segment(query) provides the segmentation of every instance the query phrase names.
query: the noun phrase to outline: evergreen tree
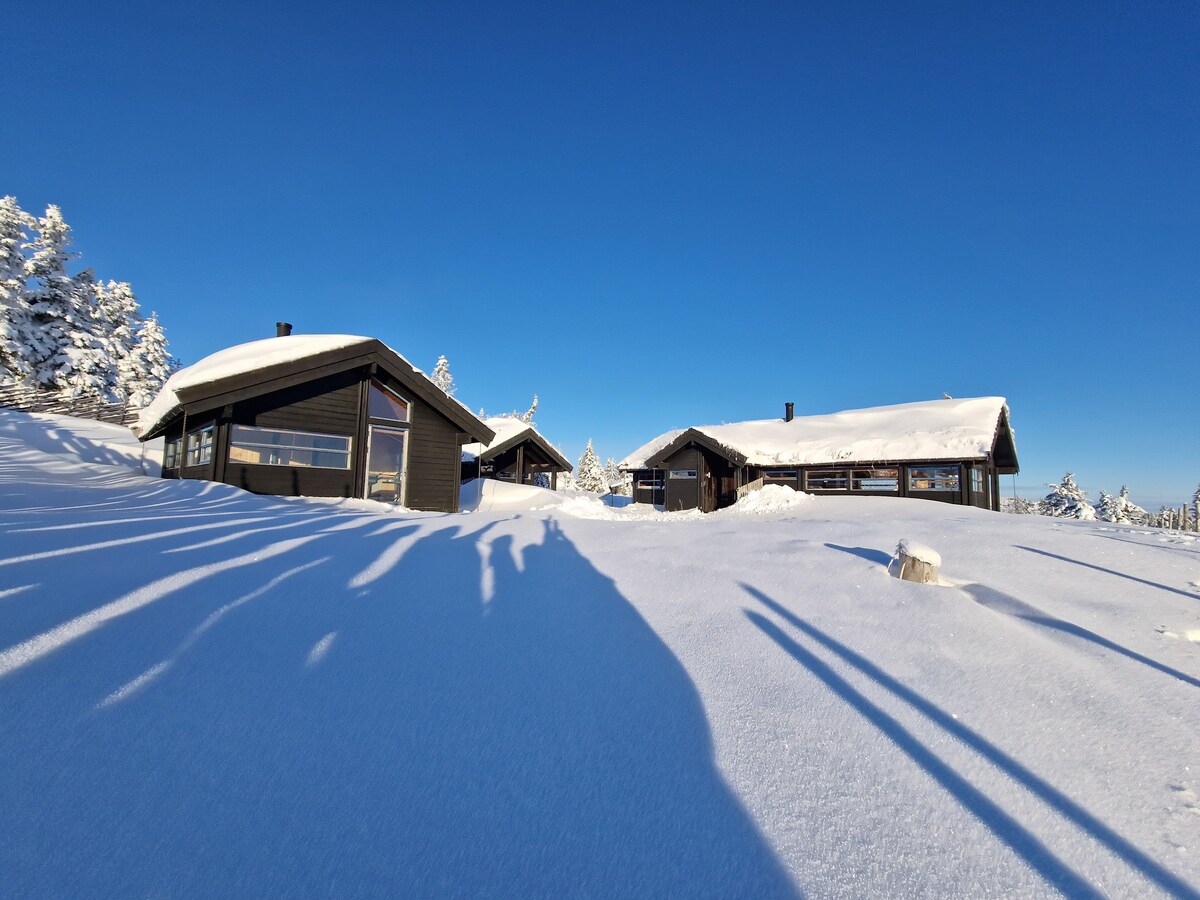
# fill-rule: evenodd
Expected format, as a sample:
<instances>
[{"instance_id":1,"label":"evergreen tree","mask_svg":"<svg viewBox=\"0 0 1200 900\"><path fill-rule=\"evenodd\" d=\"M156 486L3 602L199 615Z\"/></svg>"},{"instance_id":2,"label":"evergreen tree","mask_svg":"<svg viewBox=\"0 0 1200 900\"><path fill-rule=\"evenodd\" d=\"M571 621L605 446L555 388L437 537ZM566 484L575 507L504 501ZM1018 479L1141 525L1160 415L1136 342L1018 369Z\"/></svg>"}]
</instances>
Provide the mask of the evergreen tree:
<instances>
[{"instance_id":1,"label":"evergreen tree","mask_svg":"<svg viewBox=\"0 0 1200 900\"><path fill-rule=\"evenodd\" d=\"M1135 504L1130 500L1128 487L1123 485L1116 500L1116 518L1109 521L1139 525L1145 524L1150 517L1148 512Z\"/></svg>"},{"instance_id":2,"label":"evergreen tree","mask_svg":"<svg viewBox=\"0 0 1200 900\"><path fill-rule=\"evenodd\" d=\"M1120 511L1118 499L1104 490L1101 490L1099 499L1095 506L1096 516L1100 521L1111 522L1119 522Z\"/></svg>"},{"instance_id":3,"label":"evergreen tree","mask_svg":"<svg viewBox=\"0 0 1200 900\"><path fill-rule=\"evenodd\" d=\"M616 461L612 458L608 458L603 467L603 473L606 484L611 493L624 495L624 485L625 479L623 474L620 470Z\"/></svg>"},{"instance_id":4,"label":"evergreen tree","mask_svg":"<svg viewBox=\"0 0 1200 900\"><path fill-rule=\"evenodd\" d=\"M167 341L155 312L141 321L134 336L135 343L124 363L121 382L125 397L131 407L140 408L149 404L178 365L167 351Z\"/></svg>"},{"instance_id":5,"label":"evergreen tree","mask_svg":"<svg viewBox=\"0 0 1200 900\"><path fill-rule=\"evenodd\" d=\"M1039 504L1038 502L1019 497L1012 497L1010 498L1002 498L1001 503L1001 511L1007 513L1025 515L1034 515L1039 514Z\"/></svg>"},{"instance_id":6,"label":"evergreen tree","mask_svg":"<svg viewBox=\"0 0 1200 900\"><path fill-rule=\"evenodd\" d=\"M608 492L602 465L593 448L590 438L585 449L578 462L575 480L581 490L594 493L601 493Z\"/></svg>"},{"instance_id":7,"label":"evergreen tree","mask_svg":"<svg viewBox=\"0 0 1200 900\"><path fill-rule=\"evenodd\" d=\"M121 400L129 397L129 383L137 377L135 370L136 364L132 358L138 343L138 332L142 324L137 302L130 285L126 282L96 283L97 318L100 328L100 335L111 372L111 394Z\"/></svg>"},{"instance_id":8,"label":"evergreen tree","mask_svg":"<svg viewBox=\"0 0 1200 900\"><path fill-rule=\"evenodd\" d=\"M1067 472L1059 485L1046 485L1053 490L1039 503L1039 512L1046 516L1084 520L1093 520L1097 517L1095 509L1087 500L1087 494L1081 490L1075 482L1073 473Z\"/></svg>"},{"instance_id":9,"label":"evergreen tree","mask_svg":"<svg viewBox=\"0 0 1200 900\"><path fill-rule=\"evenodd\" d=\"M436 386L451 397L455 394L456 388L453 383L453 377L450 370L448 361L446 355L440 355L435 366L431 379Z\"/></svg>"},{"instance_id":10,"label":"evergreen tree","mask_svg":"<svg viewBox=\"0 0 1200 900\"><path fill-rule=\"evenodd\" d=\"M110 386L103 345L99 338L95 310L97 306L95 278L89 270L76 277L69 276L66 266L70 257L70 229L63 219L59 207L51 205L44 216L36 220L33 228L35 236L26 246L32 253L26 264L29 304L32 320L29 336L32 359L32 380L37 386L75 395L83 393L107 393Z\"/></svg>"},{"instance_id":11,"label":"evergreen tree","mask_svg":"<svg viewBox=\"0 0 1200 900\"><path fill-rule=\"evenodd\" d=\"M0 197L0 383L22 382L29 377L32 367L28 352L31 319L26 292L26 264L22 249L27 239L26 229L32 218L19 207L14 196Z\"/></svg>"},{"instance_id":12,"label":"evergreen tree","mask_svg":"<svg viewBox=\"0 0 1200 900\"><path fill-rule=\"evenodd\" d=\"M527 424L534 425L533 418L537 410L539 402L538 395L535 393L530 407L525 413L520 416L520 419Z\"/></svg>"}]
</instances>

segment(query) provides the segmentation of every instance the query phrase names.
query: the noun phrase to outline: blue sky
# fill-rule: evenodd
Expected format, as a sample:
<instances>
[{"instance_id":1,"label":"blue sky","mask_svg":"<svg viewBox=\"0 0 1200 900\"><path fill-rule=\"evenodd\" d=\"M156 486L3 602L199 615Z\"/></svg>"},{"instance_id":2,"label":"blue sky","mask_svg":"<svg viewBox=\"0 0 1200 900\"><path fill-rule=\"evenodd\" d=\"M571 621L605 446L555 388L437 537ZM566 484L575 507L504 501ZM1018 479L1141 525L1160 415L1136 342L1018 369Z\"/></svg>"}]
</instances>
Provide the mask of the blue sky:
<instances>
[{"instance_id":1,"label":"blue sky","mask_svg":"<svg viewBox=\"0 0 1200 900\"><path fill-rule=\"evenodd\" d=\"M8 54L7 139L0 143L0 189L34 212L56 202L74 229L82 265L132 283L144 308L158 310L175 353L187 364L219 348L272 334L278 318L301 330L378 336L427 371L446 353L466 404L493 412L524 408L538 392L540 429L575 459L590 436L602 456L621 457L666 428L774 416L792 399L799 415L931 398L999 394L1010 400L1027 495L1071 468L1091 495L1127 484L1142 505L1183 502L1200 482L1200 15L1193 3L1077 4L461 3L45 3L23 13L25 36Z\"/></svg>"}]
</instances>

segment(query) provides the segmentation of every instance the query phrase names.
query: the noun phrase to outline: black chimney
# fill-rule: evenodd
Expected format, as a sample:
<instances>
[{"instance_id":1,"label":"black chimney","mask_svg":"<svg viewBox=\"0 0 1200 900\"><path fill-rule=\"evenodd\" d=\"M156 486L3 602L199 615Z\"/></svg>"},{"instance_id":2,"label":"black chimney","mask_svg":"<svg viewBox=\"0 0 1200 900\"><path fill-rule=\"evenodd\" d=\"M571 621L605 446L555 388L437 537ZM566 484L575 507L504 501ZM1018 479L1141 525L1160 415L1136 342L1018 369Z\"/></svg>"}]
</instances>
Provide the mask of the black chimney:
<instances>
[{"instance_id":1,"label":"black chimney","mask_svg":"<svg viewBox=\"0 0 1200 900\"><path fill-rule=\"evenodd\" d=\"M785 402L785 414L784 421L789 422L793 420L794 416L794 402Z\"/></svg>"},{"instance_id":2,"label":"black chimney","mask_svg":"<svg viewBox=\"0 0 1200 900\"><path fill-rule=\"evenodd\" d=\"M277 322L276 325L277 333L277 337L290 336L292 331L292 324L285 322Z\"/></svg>"}]
</instances>

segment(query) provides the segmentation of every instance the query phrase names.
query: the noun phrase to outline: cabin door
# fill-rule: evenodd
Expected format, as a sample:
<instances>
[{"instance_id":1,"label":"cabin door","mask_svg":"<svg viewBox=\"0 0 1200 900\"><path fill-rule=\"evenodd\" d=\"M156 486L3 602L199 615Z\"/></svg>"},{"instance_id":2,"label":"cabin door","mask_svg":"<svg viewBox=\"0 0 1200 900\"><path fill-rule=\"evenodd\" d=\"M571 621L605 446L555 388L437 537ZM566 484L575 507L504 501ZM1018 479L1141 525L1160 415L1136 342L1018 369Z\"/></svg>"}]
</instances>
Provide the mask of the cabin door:
<instances>
[{"instance_id":1,"label":"cabin door","mask_svg":"<svg viewBox=\"0 0 1200 900\"><path fill-rule=\"evenodd\" d=\"M399 504L404 503L405 464L407 444L407 430L371 425L369 429L368 442L368 461L364 496L368 499Z\"/></svg>"}]
</instances>

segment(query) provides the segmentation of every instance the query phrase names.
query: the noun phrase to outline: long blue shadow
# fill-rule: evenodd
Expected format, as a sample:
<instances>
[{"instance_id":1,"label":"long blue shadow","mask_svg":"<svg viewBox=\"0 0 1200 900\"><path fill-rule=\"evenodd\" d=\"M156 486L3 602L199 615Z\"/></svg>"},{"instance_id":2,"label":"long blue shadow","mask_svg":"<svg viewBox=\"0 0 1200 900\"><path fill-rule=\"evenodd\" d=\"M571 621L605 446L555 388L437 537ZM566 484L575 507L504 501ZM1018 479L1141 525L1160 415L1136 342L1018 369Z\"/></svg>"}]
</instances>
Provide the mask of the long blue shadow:
<instances>
[{"instance_id":1,"label":"long blue shadow","mask_svg":"<svg viewBox=\"0 0 1200 900\"><path fill-rule=\"evenodd\" d=\"M1076 624L1049 615L1036 608L1000 591L978 584L971 584L961 588L980 604L988 608L1034 624L1066 634L1097 645L1154 669L1195 687L1200 687L1200 679L1179 671L1158 661L1133 651Z\"/></svg>"},{"instance_id":2,"label":"long blue shadow","mask_svg":"<svg viewBox=\"0 0 1200 900\"><path fill-rule=\"evenodd\" d=\"M824 546L830 549L846 553L886 567L893 562L893 558L888 554L878 550L870 548L858 547L848 547L826 542Z\"/></svg>"},{"instance_id":3,"label":"long blue shadow","mask_svg":"<svg viewBox=\"0 0 1200 900\"><path fill-rule=\"evenodd\" d=\"M707 715L687 671L623 596L550 521L539 543L516 550L502 526L465 533L462 518L448 518L426 533L328 533L315 552L330 559L271 587L281 570L268 564L201 584L141 613L114 620L87 637L0 682L4 727L0 735L0 892L20 896L181 896L796 897L798 889L716 766ZM257 585L252 599L217 620L168 668L156 665L187 640L188 626ZM360 588L348 585L394 549L393 567ZM145 671L154 677L119 702L95 705Z\"/></svg>"},{"instance_id":4,"label":"long blue shadow","mask_svg":"<svg viewBox=\"0 0 1200 900\"><path fill-rule=\"evenodd\" d=\"M1200 892L1163 866L1080 805L981 736L911 689L905 686L864 657L794 614L757 589L742 582L741 588L793 626L954 736L1023 786L1147 878L1175 896L1200 900ZM841 694L840 685L844 685L846 698L859 707L856 698L861 698L863 715L867 715L867 707L876 711L867 716L891 737L892 732L882 726L895 721L864 698L822 662L776 629L771 636L777 640L779 635L789 642L784 649L800 651L797 660L809 667L809 659L821 669L813 674L827 673L834 681L826 682ZM1082 896L1100 896L1095 889L1084 883ZM1053 875L1061 862L1044 860ZM1000 830L996 834L1007 841L1009 837ZM1070 871L1068 881L1079 877ZM1045 876L1057 885L1056 879Z\"/></svg>"},{"instance_id":5,"label":"long blue shadow","mask_svg":"<svg viewBox=\"0 0 1200 900\"><path fill-rule=\"evenodd\" d=\"M1018 549L1091 569L1126 579L1154 588L1178 594L1194 601L1199 599L1196 594L1185 590L1168 586L1111 569L1074 559L1035 548L1019 545L1013 545Z\"/></svg>"}]
</instances>

